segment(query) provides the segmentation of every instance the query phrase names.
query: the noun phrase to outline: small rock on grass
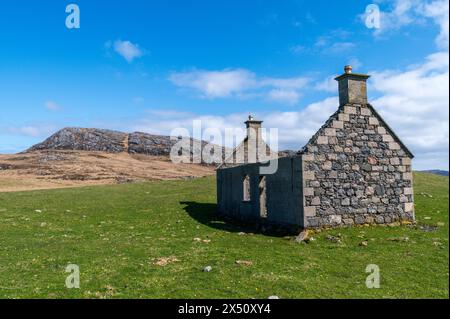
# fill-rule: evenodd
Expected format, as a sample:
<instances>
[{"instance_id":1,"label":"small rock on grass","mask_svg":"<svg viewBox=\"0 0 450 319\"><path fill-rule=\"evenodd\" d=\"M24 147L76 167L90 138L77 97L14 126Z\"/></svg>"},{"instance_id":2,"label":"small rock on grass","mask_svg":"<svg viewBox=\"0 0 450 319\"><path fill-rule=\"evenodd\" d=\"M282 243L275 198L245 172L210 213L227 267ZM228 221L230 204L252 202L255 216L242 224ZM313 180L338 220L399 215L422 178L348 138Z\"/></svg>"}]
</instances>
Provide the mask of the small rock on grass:
<instances>
[{"instance_id":1,"label":"small rock on grass","mask_svg":"<svg viewBox=\"0 0 450 319\"><path fill-rule=\"evenodd\" d=\"M275 295L271 296L269 296L268 299L273 299L273 300L277 299L281 299L277 296Z\"/></svg>"},{"instance_id":2,"label":"small rock on grass","mask_svg":"<svg viewBox=\"0 0 450 319\"><path fill-rule=\"evenodd\" d=\"M436 231L438 227L436 226L424 224L425 225L421 225L420 224L419 229L426 232L431 232Z\"/></svg>"},{"instance_id":3,"label":"small rock on grass","mask_svg":"<svg viewBox=\"0 0 450 319\"><path fill-rule=\"evenodd\" d=\"M368 246L368 242L366 241L362 241L359 245L359 246L363 246L364 247Z\"/></svg>"},{"instance_id":4,"label":"small rock on grass","mask_svg":"<svg viewBox=\"0 0 450 319\"><path fill-rule=\"evenodd\" d=\"M295 237L294 241L298 243L307 242L309 242L310 238L309 239L309 234L308 230L303 230L299 235Z\"/></svg>"},{"instance_id":5,"label":"small rock on grass","mask_svg":"<svg viewBox=\"0 0 450 319\"><path fill-rule=\"evenodd\" d=\"M253 262L252 261L242 260L237 260L235 263L239 265L250 266L254 265L253 264Z\"/></svg>"},{"instance_id":6,"label":"small rock on grass","mask_svg":"<svg viewBox=\"0 0 450 319\"><path fill-rule=\"evenodd\" d=\"M210 266L206 266L205 268L204 266L203 272L211 272L212 271L212 267Z\"/></svg>"},{"instance_id":7,"label":"small rock on grass","mask_svg":"<svg viewBox=\"0 0 450 319\"><path fill-rule=\"evenodd\" d=\"M328 240L334 243L341 243L341 239L339 238L340 236L327 235L326 238Z\"/></svg>"}]
</instances>

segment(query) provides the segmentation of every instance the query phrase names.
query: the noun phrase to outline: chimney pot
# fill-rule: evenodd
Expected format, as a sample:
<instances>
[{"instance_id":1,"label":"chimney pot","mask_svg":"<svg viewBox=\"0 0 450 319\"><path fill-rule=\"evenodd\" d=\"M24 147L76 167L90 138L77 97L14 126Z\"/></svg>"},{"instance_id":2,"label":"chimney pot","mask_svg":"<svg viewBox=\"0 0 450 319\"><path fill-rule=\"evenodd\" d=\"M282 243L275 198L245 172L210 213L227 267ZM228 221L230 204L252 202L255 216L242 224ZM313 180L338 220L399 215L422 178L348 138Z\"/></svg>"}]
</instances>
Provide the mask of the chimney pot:
<instances>
[{"instance_id":1,"label":"chimney pot","mask_svg":"<svg viewBox=\"0 0 450 319\"><path fill-rule=\"evenodd\" d=\"M345 74L349 74L352 73L352 66L350 65L346 65L344 68L344 70Z\"/></svg>"},{"instance_id":2,"label":"chimney pot","mask_svg":"<svg viewBox=\"0 0 450 319\"><path fill-rule=\"evenodd\" d=\"M340 105L351 104L359 104L364 105L368 103L367 96L367 92L366 81L371 76L363 74L352 73L352 66L346 65L344 68L344 74L340 75L334 79L338 81L339 97Z\"/></svg>"}]
</instances>

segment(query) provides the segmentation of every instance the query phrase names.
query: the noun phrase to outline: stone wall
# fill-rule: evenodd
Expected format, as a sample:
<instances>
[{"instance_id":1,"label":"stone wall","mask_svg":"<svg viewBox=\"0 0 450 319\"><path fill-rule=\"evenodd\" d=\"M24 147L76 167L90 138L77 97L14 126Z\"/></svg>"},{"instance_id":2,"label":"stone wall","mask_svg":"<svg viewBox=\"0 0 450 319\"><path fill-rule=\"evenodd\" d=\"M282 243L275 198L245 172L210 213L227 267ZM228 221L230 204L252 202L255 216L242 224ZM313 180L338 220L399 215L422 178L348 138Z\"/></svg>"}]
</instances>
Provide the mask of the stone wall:
<instances>
[{"instance_id":1,"label":"stone wall","mask_svg":"<svg viewBox=\"0 0 450 319\"><path fill-rule=\"evenodd\" d=\"M217 189L218 211L221 214L232 218L238 220L249 222L255 225L260 224L267 226L272 225L276 225L287 230L299 231L304 228L303 221L302 188L302 169L301 157L298 156L294 157L287 157L278 159L278 169L274 174L260 175L260 168L262 164L258 163L241 165L236 167L222 168L217 170ZM245 199L244 192L244 180L249 177L249 190L250 196ZM265 201L264 205L261 201Z\"/></svg>"},{"instance_id":2,"label":"stone wall","mask_svg":"<svg viewBox=\"0 0 450 319\"><path fill-rule=\"evenodd\" d=\"M402 220L413 221L414 217L411 160L412 155L404 146L373 108L370 104L348 104L340 107L302 150L304 219L306 227L334 226L360 224L376 224L390 223Z\"/></svg>"}]
</instances>

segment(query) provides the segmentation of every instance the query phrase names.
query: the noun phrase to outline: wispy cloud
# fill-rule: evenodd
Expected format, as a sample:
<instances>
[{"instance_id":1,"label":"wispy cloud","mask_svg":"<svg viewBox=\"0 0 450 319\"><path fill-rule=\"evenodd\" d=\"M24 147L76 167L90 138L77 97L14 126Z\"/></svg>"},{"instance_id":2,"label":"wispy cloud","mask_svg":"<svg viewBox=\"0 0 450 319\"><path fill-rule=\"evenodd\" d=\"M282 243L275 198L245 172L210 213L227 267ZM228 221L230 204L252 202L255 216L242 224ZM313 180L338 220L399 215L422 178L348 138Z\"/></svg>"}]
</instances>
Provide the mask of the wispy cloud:
<instances>
[{"instance_id":1,"label":"wispy cloud","mask_svg":"<svg viewBox=\"0 0 450 319\"><path fill-rule=\"evenodd\" d=\"M31 125L13 126L6 126L0 127L0 134L6 134L22 136L35 137L45 137L49 134L55 130L55 126L47 124L29 124Z\"/></svg>"},{"instance_id":2,"label":"wispy cloud","mask_svg":"<svg viewBox=\"0 0 450 319\"><path fill-rule=\"evenodd\" d=\"M288 148L298 150L302 147L323 123L338 107L338 100L335 96L316 103L312 103L302 110L298 111L284 112L280 111L270 112L260 112L252 114L257 119L264 120L264 128L277 128L279 133L279 141L280 149L284 149ZM184 128L192 132L193 121L200 121L204 132L209 128L220 129L224 135L225 129L242 129L241 135L237 137L239 142L245 135L244 122L249 113L245 112L231 114L223 116L208 114L200 115L191 113L163 110L152 110L148 117L145 117L132 124L129 129L144 132L168 135L173 129ZM233 146L227 143L226 146Z\"/></svg>"},{"instance_id":3,"label":"wispy cloud","mask_svg":"<svg viewBox=\"0 0 450 319\"><path fill-rule=\"evenodd\" d=\"M371 102L389 124L416 155L414 167L418 169L437 168L448 169L449 146L449 57L448 52L438 52L427 57L423 63L409 66L405 69L376 71L368 72L373 75L369 84L372 92L376 92L377 98ZM297 150L303 146L307 141L323 123L338 108L338 98L331 97L307 106L302 110L291 112L260 112L253 115L257 118L265 121L264 126L268 128L278 128L280 149L289 148ZM155 114L135 125L142 130L152 131L158 129L160 133L170 133L170 129L176 127L191 127L194 119L201 120L205 127L211 127L223 129L230 127L241 127L247 113L237 113L226 116L167 113L161 115ZM285 91L275 88L267 92L267 98L273 98L287 103L298 100L297 90L290 92L288 86L301 87L302 83L291 80L278 82L271 79L265 79L272 85L283 86ZM333 77L329 77L324 82L316 84L314 88L337 93L337 85ZM255 76L251 76L253 87L264 81Z\"/></svg>"},{"instance_id":4,"label":"wispy cloud","mask_svg":"<svg viewBox=\"0 0 450 319\"><path fill-rule=\"evenodd\" d=\"M356 44L351 39L352 32L342 29L336 29L327 33L316 38L314 43L310 46L306 46L303 44L299 44L295 45L290 48L291 53L296 55L307 54L324 54L328 55L333 54L341 54L346 53L355 48Z\"/></svg>"},{"instance_id":5,"label":"wispy cloud","mask_svg":"<svg viewBox=\"0 0 450 319\"><path fill-rule=\"evenodd\" d=\"M449 2L445 0L440 1L434 1L430 3L423 6L422 13L425 17L432 18L435 23L439 25L440 29L440 32L436 39L436 43L439 48L444 50L448 50L449 46Z\"/></svg>"},{"instance_id":6,"label":"wispy cloud","mask_svg":"<svg viewBox=\"0 0 450 319\"><path fill-rule=\"evenodd\" d=\"M44 104L45 108L47 108L49 110L53 111L57 111L61 109L61 106L57 103L53 101L46 101Z\"/></svg>"},{"instance_id":7,"label":"wispy cloud","mask_svg":"<svg viewBox=\"0 0 450 319\"><path fill-rule=\"evenodd\" d=\"M374 105L398 133L405 142L417 155L416 161L420 168L438 167L437 161L440 168L448 168L449 154L449 93L448 89L449 83L449 57L448 52L440 52L428 56L423 64L412 66L406 70L389 70L381 72L372 72L372 89L379 93L380 97L373 101ZM427 161L431 161L427 167Z\"/></svg>"},{"instance_id":8,"label":"wispy cloud","mask_svg":"<svg viewBox=\"0 0 450 319\"><path fill-rule=\"evenodd\" d=\"M254 73L245 69L226 69L218 71L199 70L173 73L169 76L169 80L175 85L181 88L197 92L201 97L210 99L234 97L240 98L259 97L265 97L270 100L274 101L294 103L298 102L300 95L299 90L303 88L309 83L309 79L305 77L279 78L267 77L259 77Z\"/></svg>"},{"instance_id":9,"label":"wispy cloud","mask_svg":"<svg viewBox=\"0 0 450 319\"><path fill-rule=\"evenodd\" d=\"M300 94L297 92L293 90L274 89L268 92L268 96L267 96L269 100L288 104L292 105L297 103L298 102L300 98Z\"/></svg>"},{"instance_id":10,"label":"wispy cloud","mask_svg":"<svg viewBox=\"0 0 450 319\"><path fill-rule=\"evenodd\" d=\"M111 49L112 48L115 52L121 56L129 63L133 62L134 59L141 57L145 54L144 50L140 48L138 44L135 44L127 40L123 41L121 40L117 40L113 42L112 41L108 41L105 45L107 49Z\"/></svg>"},{"instance_id":11,"label":"wispy cloud","mask_svg":"<svg viewBox=\"0 0 450 319\"><path fill-rule=\"evenodd\" d=\"M440 49L448 49L449 45L449 2L446 0L436 0L432 1L422 0L394 0L392 1L378 0L381 8L380 17L380 28L374 30L373 34L377 37L384 36L390 32L397 31L406 26L417 24L424 24L430 19L440 27L440 32L436 39L436 43ZM360 17L363 23L366 21L366 14L361 14Z\"/></svg>"},{"instance_id":12,"label":"wispy cloud","mask_svg":"<svg viewBox=\"0 0 450 319\"><path fill-rule=\"evenodd\" d=\"M329 47L324 49L323 52L330 54L333 54L347 52L351 50L355 47L355 43L349 42L337 42L332 44Z\"/></svg>"},{"instance_id":13,"label":"wispy cloud","mask_svg":"<svg viewBox=\"0 0 450 319\"><path fill-rule=\"evenodd\" d=\"M227 69L220 71L213 71L199 70L188 72L171 73L169 79L172 83L179 87L187 89L192 89L198 91L203 96L209 98L221 98L230 96L257 87L257 82L255 74L245 69Z\"/></svg>"}]
</instances>

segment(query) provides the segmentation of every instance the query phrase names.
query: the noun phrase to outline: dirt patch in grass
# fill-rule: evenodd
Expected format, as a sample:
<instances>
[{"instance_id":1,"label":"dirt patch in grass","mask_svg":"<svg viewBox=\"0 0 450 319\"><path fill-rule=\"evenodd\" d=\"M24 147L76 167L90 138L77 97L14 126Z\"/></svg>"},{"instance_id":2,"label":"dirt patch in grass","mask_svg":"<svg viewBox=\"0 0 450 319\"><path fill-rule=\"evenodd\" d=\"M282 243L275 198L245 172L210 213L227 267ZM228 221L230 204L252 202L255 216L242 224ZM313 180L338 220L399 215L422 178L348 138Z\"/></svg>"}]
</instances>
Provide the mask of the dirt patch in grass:
<instances>
[{"instance_id":1,"label":"dirt patch in grass","mask_svg":"<svg viewBox=\"0 0 450 319\"><path fill-rule=\"evenodd\" d=\"M168 157L161 156L133 155L126 153L87 152L79 151L39 151L30 153L11 155L0 155L0 192L8 192L43 189L48 189L113 184L118 184L156 180L187 179L214 175L214 167L210 166L191 164L173 164Z\"/></svg>"}]
</instances>

